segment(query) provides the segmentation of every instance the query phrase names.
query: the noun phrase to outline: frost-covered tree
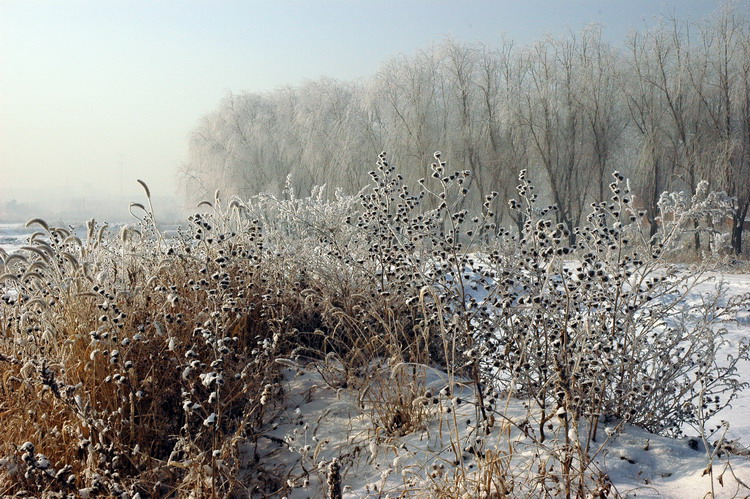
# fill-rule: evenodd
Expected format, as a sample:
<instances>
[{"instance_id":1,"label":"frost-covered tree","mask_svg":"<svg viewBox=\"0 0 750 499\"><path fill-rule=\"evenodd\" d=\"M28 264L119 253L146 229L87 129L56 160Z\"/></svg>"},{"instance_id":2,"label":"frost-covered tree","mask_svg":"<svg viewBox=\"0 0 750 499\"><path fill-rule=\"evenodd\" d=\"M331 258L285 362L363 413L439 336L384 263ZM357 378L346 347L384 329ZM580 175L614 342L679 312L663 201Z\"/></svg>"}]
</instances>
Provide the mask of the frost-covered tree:
<instances>
[{"instance_id":1,"label":"frost-covered tree","mask_svg":"<svg viewBox=\"0 0 750 499\"><path fill-rule=\"evenodd\" d=\"M466 207L477 206L492 192L494 221L524 224L520 214L508 208L518 170L525 169L541 180L538 186L541 200L558 205L557 220L570 228L579 224L590 203L605 199L609 174L616 169L632 179L639 206L647 212L652 236L658 231L658 202L663 191L682 191L693 197L701 180L710 180L713 188L725 191L734 201L730 223L734 252L742 252L743 225L750 203L750 41L748 16L728 6L706 21L689 23L665 18L657 28L633 33L619 50L602 39L600 28L594 25L562 37L547 37L524 48L503 37L496 47L448 40L411 55L400 55L385 62L373 77L357 83L324 78L262 94L229 94L197 124L190 141L188 159L180 171L186 200L196 201L219 189L228 195L248 196L264 191L279 193L290 174L295 190L305 195L320 183L354 193L368 182L368 160L385 150L410 184L431 176L431 153L440 149L443 158L472 172ZM701 247L700 231L695 231L694 248Z\"/></svg>"}]
</instances>

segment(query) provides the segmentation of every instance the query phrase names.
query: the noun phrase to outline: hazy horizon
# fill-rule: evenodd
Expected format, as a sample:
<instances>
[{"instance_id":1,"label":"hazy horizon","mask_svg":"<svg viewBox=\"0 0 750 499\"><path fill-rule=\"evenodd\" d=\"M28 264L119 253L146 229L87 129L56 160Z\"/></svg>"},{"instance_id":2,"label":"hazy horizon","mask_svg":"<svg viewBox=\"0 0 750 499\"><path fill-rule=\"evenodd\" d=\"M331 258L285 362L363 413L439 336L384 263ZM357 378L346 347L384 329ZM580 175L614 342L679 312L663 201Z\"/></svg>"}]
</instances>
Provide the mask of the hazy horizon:
<instances>
[{"instance_id":1,"label":"hazy horizon","mask_svg":"<svg viewBox=\"0 0 750 499\"><path fill-rule=\"evenodd\" d=\"M373 75L384 61L401 53L409 54L446 39L495 45L503 34L523 44L548 34L561 35L594 22L602 25L604 37L619 44L631 30L653 25L655 16L674 14L685 20L707 17L722 4L715 1L698 0L653 2L647 0L608 2L576 0L563 3L538 1L412 2L315 1L311 2L153 2L0 0L0 219L9 218L3 207L14 200L34 213L67 213L72 208L127 215L127 202L144 199L136 178L145 180L166 205L176 190L176 169L185 159L190 131L229 92L263 92L325 76L342 80L360 80Z\"/></svg>"}]
</instances>

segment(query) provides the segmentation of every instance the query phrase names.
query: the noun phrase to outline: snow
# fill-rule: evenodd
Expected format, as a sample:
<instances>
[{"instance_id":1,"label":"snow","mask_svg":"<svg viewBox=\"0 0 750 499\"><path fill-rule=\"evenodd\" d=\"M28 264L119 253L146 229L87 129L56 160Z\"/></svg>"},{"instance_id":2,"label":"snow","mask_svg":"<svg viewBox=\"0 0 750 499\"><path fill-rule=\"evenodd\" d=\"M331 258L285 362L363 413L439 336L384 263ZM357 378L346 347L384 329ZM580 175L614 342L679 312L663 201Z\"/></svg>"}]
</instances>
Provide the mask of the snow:
<instances>
[{"instance_id":1,"label":"snow","mask_svg":"<svg viewBox=\"0 0 750 499\"><path fill-rule=\"evenodd\" d=\"M375 406L360 396L364 389L338 388L331 380L330 366L296 366L290 361L284 361L284 386L286 406L282 408L274 426L257 448L261 465L285 470L289 485L294 486L289 498L318 497L324 495L330 462L335 458L340 465L344 498L393 497L434 494L436 490L456 492L451 488L461 475L470 481L481 476L492 456L509 460L505 471L515 477L513 496L538 496L541 492L527 477L536 473L534 452L539 451L519 429L528 413L521 400L499 398L495 422L488 435L475 426L478 419L471 388L466 380L457 380L447 396L444 389L452 383L446 372L425 368L423 386L434 397L426 401L424 426L403 435L388 435L379 426ZM731 453L705 446L699 436L673 439L651 434L640 428L617 421L601 421L598 442L591 446L592 466L611 480L613 492L626 497L700 498L714 491L715 497L747 497L750 491L743 483L750 485L750 453L744 446L750 446L750 391L746 391L717 417L728 422L724 436L732 449ZM688 295L690 300L700 300L701 295L713 292L720 281L727 285L727 298L750 292L750 274L712 273ZM737 316L736 323L727 325L730 343L724 347L731 350L743 338L750 336L750 314L749 310ZM565 436L562 424L556 421L546 447L552 455ZM743 380L750 381L750 365L741 365Z\"/></svg>"},{"instance_id":2,"label":"snow","mask_svg":"<svg viewBox=\"0 0 750 499\"><path fill-rule=\"evenodd\" d=\"M731 423L726 436L731 439L740 439L745 445L750 446L750 390L745 390L738 399L734 401L730 407L720 413L718 417ZM750 293L750 274L745 273L741 274L712 272L707 274L710 279L697 286L688 298L695 301L700 300L700 296L714 292L717 285L723 282L726 286L726 297L729 298ZM743 338L750 338L750 309L738 314L735 323L725 324L728 334L727 338L729 342L724 348L724 352L736 351L737 346ZM750 365L743 365L741 380L750 382Z\"/></svg>"},{"instance_id":3,"label":"snow","mask_svg":"<svg viewBox=\"0 0 750 499\"><path fill-rule=\"evenodd\" d=\"M9 254L28 244L29 237L35 232L43 230L36 224L26 228L25 224L11 223L0 223L0 248ZM73 229L76 235L80 238L85 238L86 234L86 222L79 222L67 227ZM160 224L160 229L165 237L168 237L175 234L178 225L172 224ZM112 234L117 234L123 225L119 222L114 224L109 224L109 232Z\"/></svg>"},{"instance_id":4,"label":"snow","mask_svg":"<svg viewBox=\"0 0 750 499\"><path fill-rule=\"evenodd\" d=\"M477 439L476 416L468 387L457 387L455 395L462 396L464 402L458 405L455 398L440 396L437 404L432 404L431 415L425 428L402 436L388 436L374 428L371 409L359 403L353 391L330 388L316 370L285 369L284 382L288 404L281 413L275 430L271 431L259 449L261 465L285 466L291 483L296 486L289 498L320 497L325 486L327 465L335 457L341 462L344 497L395 497L451 483L459 471L476 474L479 467L477 456L466 450ZM601 449L592 447L590 454L595 456L594 465L611 479L615 489L622 496L681 498L702 497L711 490L711 475L705 472L709 458L700 440L695 438L672 439L651 434L637 427L610 422L600 438ZM727 454L714 458L713 471L716 497L746 496L750 490L742 489L732 474L750 485L750 460L743 456L731 456L731 471L723 460ZM509 431L517 453L513 457L513 470L520 474L531 460L531 447L525 451L523 434L498 420L490 434L482 438L484 455L506 455ZM520 401L512 400L501 412L512 421L519 424L526 412ZM448 380L445 373L434 372L428 385L437 390ZM518 495L535 494L530 485L520 483L516 491ZM465 450L459 455L452 450L457 447ZM722 474L723 488L717 478Z\"/></svg>"},{"instance_id":5,"label":"snow","mask_svg":"<svg viewBox=\"0 0 750 499\"><path fill-rule=\"evenodd\" d=\"M33 233L33 229L26 228L20 224L0 223L0 248L4 250L8 253L12 253L27 243L28 237Z\"/></svg>"}]
</instances>

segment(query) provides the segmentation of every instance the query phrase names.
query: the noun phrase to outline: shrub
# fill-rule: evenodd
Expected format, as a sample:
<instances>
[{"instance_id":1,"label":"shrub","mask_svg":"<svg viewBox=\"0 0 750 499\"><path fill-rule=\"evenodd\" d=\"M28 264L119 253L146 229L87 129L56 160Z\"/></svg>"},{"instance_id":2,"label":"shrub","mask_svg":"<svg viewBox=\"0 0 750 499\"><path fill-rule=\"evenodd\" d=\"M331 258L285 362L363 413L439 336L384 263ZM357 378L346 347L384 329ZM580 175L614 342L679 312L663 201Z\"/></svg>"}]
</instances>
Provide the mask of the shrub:
<instances>
[{"instance_id":1,"label":"shrub","mask_svg":"<svg viewBox=\"0 0 750 499\"><path fill-rule=\"evenodd\" d=\"M442 489L466 494L489 488L549 493L551 476L564 493L606 490L606 480L590 463L602 443L600 423L629 421L661 434L678 435L690 424L709 440L708 420L734 399L746 383L738 378L737 365L748 359L748 344L726 360L718 356L727 334L722 327L749 298L726 299L720 291L698 303L687 300L688 292L705 279L702 270L667 264L668 251L680 233L680 223L648 240L625 179L615 173L609 202L594 204L584 226L569 231L554 206L539 207L532 183L521 172L517 200L511 202L518 229L496 228L493 192L475 210L466 205L470 172L450 172L437 153L429 177L410 188L382 154L371 176L374 184L354 197L337 193L329 200L321 187L308 198L297 198L289 186L282 197L204 201L174 238L165 238L156 225L147 186L148 205L130 205L139 222L114 234L90 220L85 238L35 218L28 224L41 226L20 253L4 257L0 281L5 290L0 308L0 454L0 485L5 492L174 496L191 491L201 497L284 493L289 487L281 472L262 458L284 403L281 365L317 369L333 389L354 389L377 434L392 438L421 430L436 414L422 402L433 400L426 373L440 367L447 375L440 397L452 398L459 380L473 386L475 433L471 452L484 460L479 477L461 470ZM498 423L532 441L532 461L542 474L521 482L507 475L515 448L498 453L483 439ZM505 413L511 396L526 401L528 413L522 422ZM451 436L459 461L462 446Z\"/></svg>"}]
</instances>

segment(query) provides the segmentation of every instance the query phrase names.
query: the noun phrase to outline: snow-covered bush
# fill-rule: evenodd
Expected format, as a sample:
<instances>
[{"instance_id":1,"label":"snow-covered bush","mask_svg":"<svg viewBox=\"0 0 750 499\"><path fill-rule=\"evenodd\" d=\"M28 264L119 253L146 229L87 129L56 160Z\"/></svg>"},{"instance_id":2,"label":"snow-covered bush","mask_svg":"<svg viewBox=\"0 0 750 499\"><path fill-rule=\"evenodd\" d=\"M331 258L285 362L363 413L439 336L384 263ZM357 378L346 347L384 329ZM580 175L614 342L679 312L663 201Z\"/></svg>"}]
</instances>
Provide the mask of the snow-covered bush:
<instances>
[{"instance_id":1,"label":"snow-covered bush","mask_svg":"<svg viewBox=\"0 0 750 499\"><path fill-rule=\"evenodd\" d=\"M525 211L527 220L513 253L489 258L503 276L495 282L500 295L488 305L493 311L487 319L489 327L481 331L484 341L478 357L486 372L504 388L530 398L540 410L538 433L543 441L546 422L563 411L572 422L584 417L590 420L591 439L596 439L597 420L602 416L622 418L659 433L679 434L684 424L697 424L701 417L691 404L700 396L712 401L711 407L717 410L732 401L741 385L734 368L739 360L747 358L746 346L726 364L714 358L723 338L722 322L732 320L742 303L722 300L720 292L700 303L689 303L685 297L702 278L702 272L662 264L663 247L669 247L680 232L673 231L655 247L638 240L641 233L639 218L624 179L615 173L611 202L594 205L585 225L576 230L577 245L569 246L565 228L531 209L533 204L528 183L522 176L517 206Z\"/></svg>"},{"instance_id":2,"label":"snow-covered bush","mask_svg":"<svg viewBox=\"0 0 750 499\"><path fill-rule=\"evenodd\" d=\"M461 466L454 475L435 470L434 491L473 494L490 489L534 495L607 491L606 475L592 466L590 457L626 421L662 434L678 435L691 424L709 441L708 420L731 401L747 383L737 377L737 364L749 360L746 343L731 358L718 357L726 335L722 327L749 299L726 299L720 291L699 301L687 300L689 291L704 279L701 270L669 264L665 259L686 221L720 215L723 199L705 192L687 208L664 202L664 223L656 241L647 240L625 178L615 173L609 202L594 204L585 223L571 232L554 206L541 206L524 171L519 178L518 199L509 204L520 227L496 228L493 192L477 207L467 206L470 171L449 171L437 152L428 177L410 187L382 154L371 174L373 185L356 195L326 197L322 188L301 199L290 188L281 196L205 201L176 237L166 238L157 227L151 205L131 205L140 222L113 236L92 221L85 242L66 229L31 220L42 228L19 254L3 257L0 284L6 288L0 308L1 483L13 491L159 496L190 490L207 496L282 494L310 477L294 477L272 458L282 449L301 451L304 473L336 475L307 445L273 435L286 410L282 368L316 371L332 391L351 391L377 445L424 430L433 421L446 422L456 464L468 454L482 460L479 477ZM472 427L470 445L453 435L458 409L466 416ZM525 470L539 469L536 477L514 476L510 462L523 455ZM499 427L508 440L502 453L485 438ZM527 412L520 418L507 412L510 399L522 400ZM436 388L433 371L446 373ZM469 386L473 396L459 396Z\"/></svg>"},{"instance_id":3,"label":"snow-covered bush","mask_svg":"<svg viewBox=\"0 0 750 499\"><path fill-rule=\"evenodd\" d=\"M582 475L589 464L570 435L580 436L585 450L606 438L599 429L600 421L628 421L661 434L680 435L687 426L702 428L710 417L731 402L746 383L738 378L736 366L749 358L746 344L729 359L716 357L726 334L721 324L731 320L747 301L723 299L720 291L698 303L687 301L688 293L704 279L702 270L670 265L665 260L688 221L722 216L725 198L702 187L688 210L666 209L678 215L673 225L665 225L656 242L647 240L626 179L615 173L609 203L595 203L584 225L575 229L576 244L571 245L567 227L555 221L556 207L538 207L533 186L522 172L518 200L509 203L524 223L520 234L492 226L491 196L475 217L461 207L469 172L448 173L437 155L432 178L422 181L414 193L382 156L373 177L373 191L361 193L362 210L350 222L360 230L334 249L344 268L356 267L379 307L375 318L371 311L357 316L357 324L377 322L384 327L367 329L368 338L380 338L388 348L369 350L368 356L385 356L400 362L443 365L450 374L472 379L478 398L477 419L486 423L502 417L502 400L507 395L528 400L535 427L523 429L541 443L553 437L564 442L563 474L572 476L573 453ZM393 408L421 398L417 388L407 397L397 389L392 400L380 398L380 411L392 415ZM392 421L377 415L375 420L393 433ZM383 322L390 313L403 320Z\"/></svg>"},{"instance_id":4,"label":"snow-covered bush","mask_svg":"<svg viewBox=\"0 0 750 499\"><path fill-rule=\"evenodd\" d=\"M555 222L556 207L537 207L533 187L522 172L518 200L510 203L525 223L519 234L490 225L489 199L481 215L473 218L461 206L463 171L447 175L438 157L433 169L439 188L423 187L413 195L386 164L374 177L377 187L365 203L360 223L370 237L370 259L386 277L378 286L413 301L418 295L422 308L419 330L444 350L428 360L445 364L448 371L472 378L478 398L477 419L486 423L502 417L502 394L528 399L537 430L523 429L543 444L553 430L563 443L562 474L569 478L575 475L569 467L577 461L579 475L585 475L588 463L577 441L581 438L585 451L602 438L598 427L602 420L629 421L661 434L680 435L686 424L701 428L711 416L730 403L747 383L737 377L737 364L748 360L748 346L743 343L733 357L719 359L716 354L725 341L723 323L732 319L748 300L725 301L720 292L695 304L686 299L691 289L702 281L702 271L666 265L664 257L681 233L682 223L663 233L655 245L643 238L644 228L625 179L617 173L611 185L611 202L594 204L584 226L575 229L576 245L570 245L567 226ZM702 188L703 198L694 199L687 219L721 216L723 198ZM438 208L413 212L425 196L438 198ZM477 235L494 232L488 243Z\"/></svg>"},{"instance_id":5,"label":"snow-covered bush","mask_svg":"<svg viewBox=\"0 0 750 499\"><path fill-rule=\"evenodd\" d=\"M680 253L685 253L685 247L703 239L708 243L708 251L704 252L705 256L718 257L731 252L731 246L725 226L733 214L733 198L729 197L725 192L709 191L709 183L704 180L697 185L695 194L689 199L684 191L662 193L657 204L659 212L657 219L660 227L654 237L654 242L658 244L666 244L669 251Z\"/></svg>"}]
</instances>

